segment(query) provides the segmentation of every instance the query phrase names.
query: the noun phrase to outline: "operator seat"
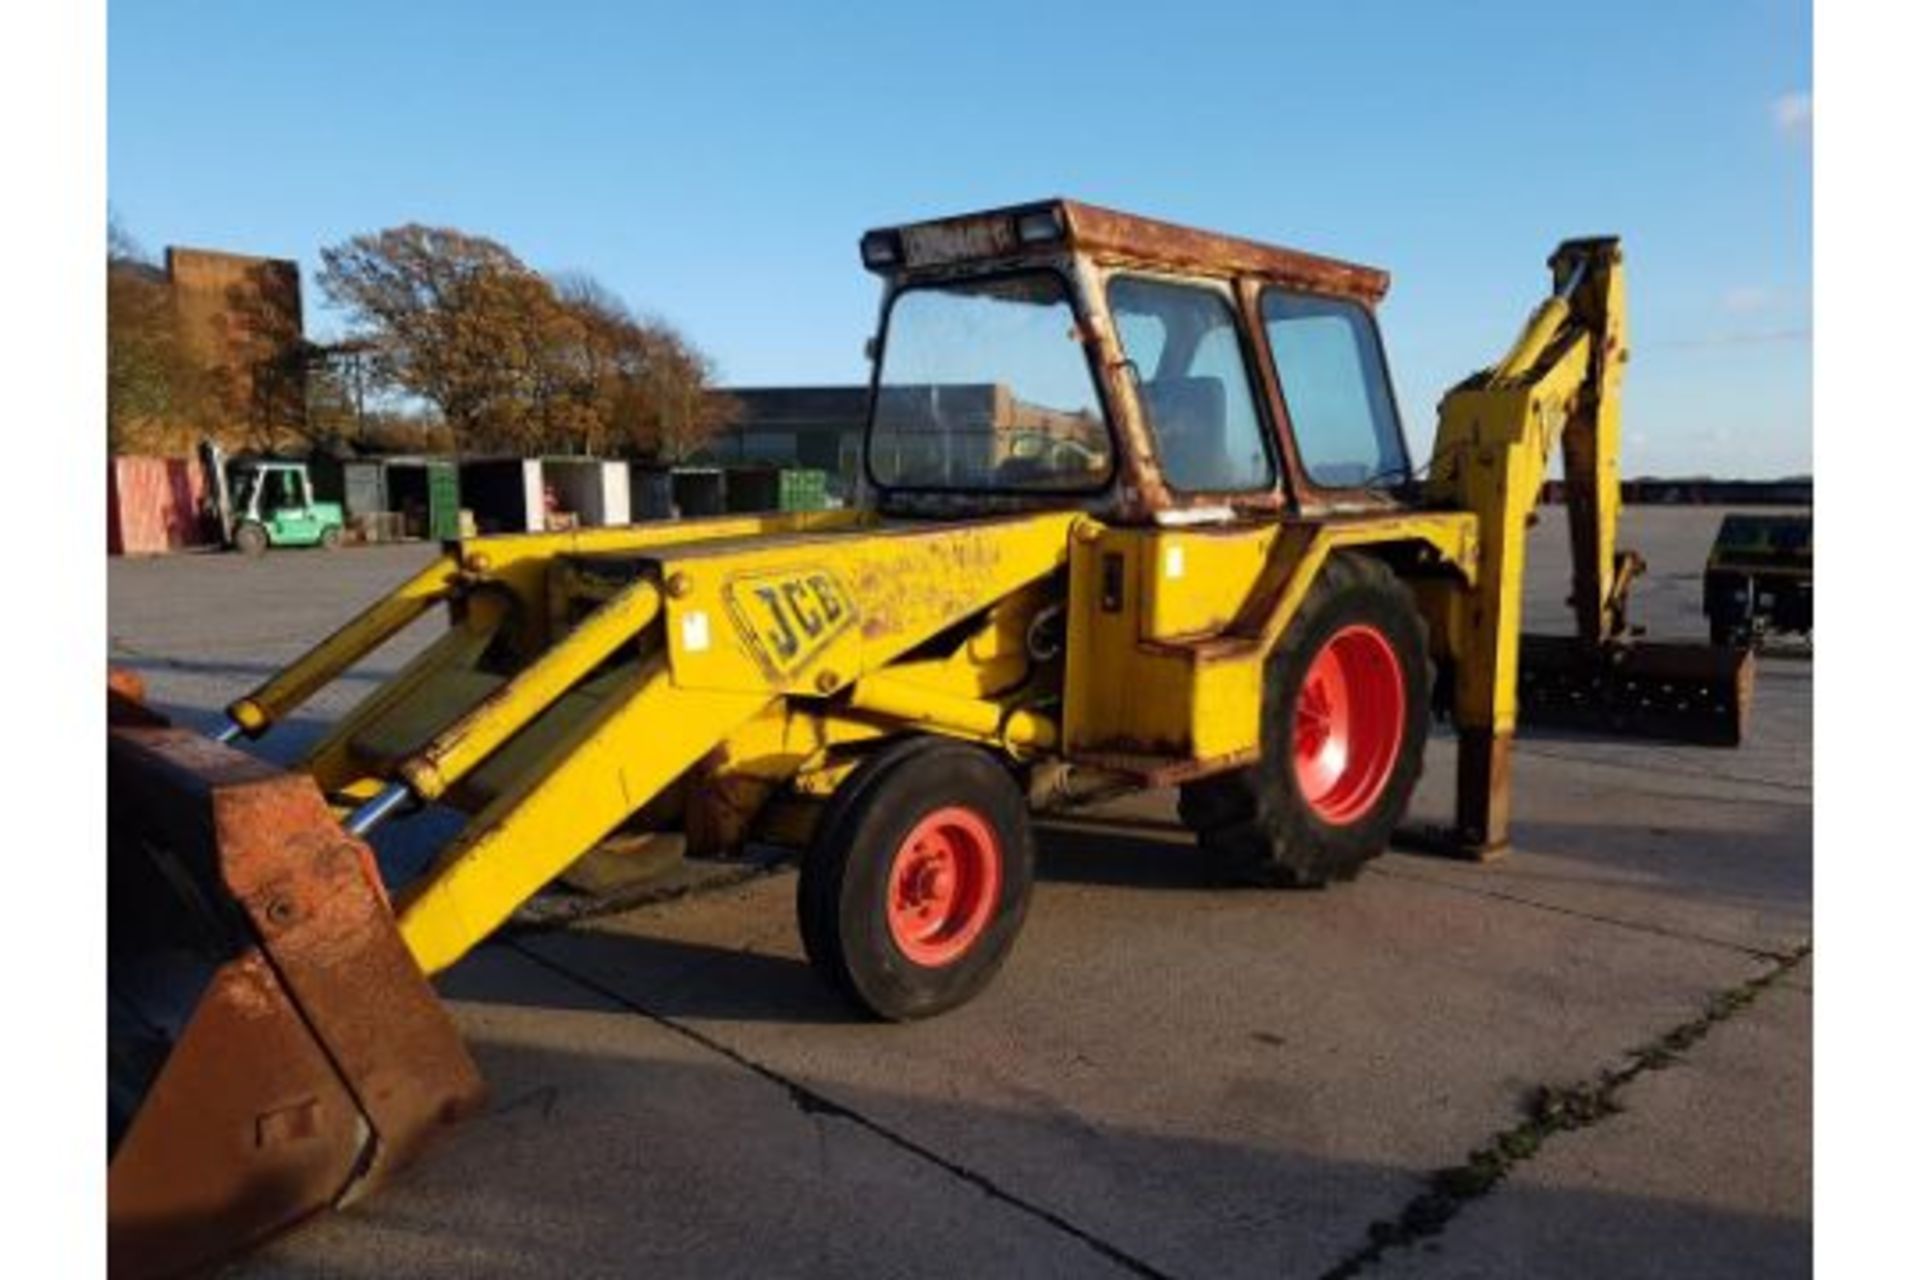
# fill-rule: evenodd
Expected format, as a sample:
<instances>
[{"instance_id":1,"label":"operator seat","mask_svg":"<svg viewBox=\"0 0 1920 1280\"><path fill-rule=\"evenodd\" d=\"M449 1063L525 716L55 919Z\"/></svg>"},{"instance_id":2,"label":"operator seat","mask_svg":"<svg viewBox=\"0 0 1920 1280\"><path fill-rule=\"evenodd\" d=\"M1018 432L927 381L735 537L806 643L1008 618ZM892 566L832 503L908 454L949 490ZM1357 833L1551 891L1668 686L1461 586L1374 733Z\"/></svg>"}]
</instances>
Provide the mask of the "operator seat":
<instances>
[{"instance_id":1,"label":"operator seat","mask_svg":"<svg viewBox=\"0 0 1920 1280\"><path fill-rule=\"evenodd\" d=\"M1226 402L1224 381L1216 376L1162 377L1143 384L1144 398L1168 482L1176 489L1203 491L1236 487L1226 449Z\"/></svg>"}]
</instances>

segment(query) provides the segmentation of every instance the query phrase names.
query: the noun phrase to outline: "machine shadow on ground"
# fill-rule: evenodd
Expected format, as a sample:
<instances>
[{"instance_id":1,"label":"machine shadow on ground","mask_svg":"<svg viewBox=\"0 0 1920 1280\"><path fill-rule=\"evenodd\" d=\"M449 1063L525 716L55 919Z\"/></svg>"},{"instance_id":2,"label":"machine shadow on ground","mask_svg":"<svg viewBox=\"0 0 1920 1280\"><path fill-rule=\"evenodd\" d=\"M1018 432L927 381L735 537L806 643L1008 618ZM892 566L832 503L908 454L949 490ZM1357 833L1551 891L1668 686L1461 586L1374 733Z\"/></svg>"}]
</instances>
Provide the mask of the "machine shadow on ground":
<instances>
[{"instance_id":1,"label":"machine shadow on ground","mask_svg":"<svg viewBox=\"0 0 1920 1280\"><path fill-rule=\"evenodd\" d=\"M1793 913L1805 903L1812 869L1786 853L1801 841L1792 832L1809 820L1801 809L1776 814L1766 834L1720 831L1691 825L1649 829L1590 823L1520 822L1516 827L1520 852L1483 869L1427 855L1398 856L1378 868L1386 877L1428 879L1421 867L1434 863L1460 871L1445 886L1472 892L1517 895L1572 889L1616 890L1669 903L1692 901L1769 916ZM737 946L672 937L670 923L643 906L608 917L665 926L666 933L599 927L589 920L564 928L511 928L515 941L540 950L542 939L558 935L569 961L594 972L618 974L644 992L647 1012L663 1018L795 1024L868 1023L868 1019L829 989L802 958L783 953L798 935L789 900L798 876L790 859L768 873L783 884L774 902L757 901L745 916L728 917ZM1216 875L1176 820L1084 814L1041 821L1036 827L1036 876L1038 883L1167 894L1171 898L1198 894L1299 897L1299 893L1229 884ZM447 997L484 1003L516 1003L520 1000L460 966L439 981ZM1332 894L1365 894L1372 872L1363 872L1356 882L1323 891ZM561 1007L591 1007L595 998L572 987L578 999Z\"/></svg>"},{"instance_id":2,"label":"machine shadow on ground","mask_svg":"<svg viewBox=\"0 0 1920 1280\"><path fill-rule=\"evenodd\" d=\"M844 1023L877 1025L831 991L804 960L790 956L661 936L599 930L587 925L565 929L567 965L597 972L617 972L646 991L644 1006L651 1017L796 1024ZM459 965L436 981L441 994L452 1000L553 1009L605 1009L608 1001L576 983L530 990L491 979L486 972ZM539 955L542 931L522 931L513 943Z\"/></svg>"},{"instance_id":3,"label":"machine shadow on ground","mask_svg":"<svg viewBox=\"0 0 1920 1280\"><path fill-rule=\"evenodd\" d=\"M1062 1115L764 1077L651 1026L633 1038L597 1025L588 1035L626 1040L618 1054L519 1043L533 1029L523 1016L462 1008L460 1015L505 1022L470 1041L493 1091L489 1107L383 1194L317 1222L227 1272L228 1280L575 1275L833 1275L888 1257L891 1273L924 1276L1324 1276L1367 1249L1372 1225L1392 1219L1426 1189L1429 1172L1272 1147L1150 1132ZM1809 1223L1636 1194L1502 1186L1503 1209L1547 1221L1579 1222L1623 1243L1616 1275L1688 1274L1701 1265L1755 1279L1803 1274L1812 1261ZM1499 1259L1451 1255L1445 1232L1385 1253L1388 1274L1477 1274L1490 1262L1502 1274L1561 1273L1566 1260L1550 1237L1506 1245ZM1079 1153L1071 1164L976 1168L948 1149L944 1135L972 1134L975 1151ZM752 1123L758 1135L751 1160L715 1164L706 1134L713 1123ZM570 1008L583 1023L604 1024L608 1008L585 992ZM634 1211L633 1205L699 1204L699 1221ZM1479 1205L1467 1201L1453 1227L1469 1224ZM1153 1196L1111 1194L1128 1184ZM563 1007L551 993L538 1007ZM459 1002L484 998L455 989ZM1514 1117L1488 1116L1495 1129Z\"/></svg>"}]
</instances>

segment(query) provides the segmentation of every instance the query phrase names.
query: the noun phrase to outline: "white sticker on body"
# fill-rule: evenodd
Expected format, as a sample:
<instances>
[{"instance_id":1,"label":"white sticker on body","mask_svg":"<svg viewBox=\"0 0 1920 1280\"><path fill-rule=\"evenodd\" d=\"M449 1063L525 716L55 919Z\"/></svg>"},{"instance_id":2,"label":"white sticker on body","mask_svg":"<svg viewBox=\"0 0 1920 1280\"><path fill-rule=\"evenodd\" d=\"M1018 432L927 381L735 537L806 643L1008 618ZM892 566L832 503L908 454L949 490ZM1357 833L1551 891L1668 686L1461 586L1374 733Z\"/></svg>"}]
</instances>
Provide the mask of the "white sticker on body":
<instances>
[{"instance_id":1,"label":"white sticker on body","mask_svg":"<svg viewBox=\"0 0 1920 1280\"><path fill-rule=\"evenodd\" d=\"M682 649L690 653L702 653L710 648L711 639L708 615L704 611L690 610L682 615L681 626Z\"/></svg>"}]
</instances>

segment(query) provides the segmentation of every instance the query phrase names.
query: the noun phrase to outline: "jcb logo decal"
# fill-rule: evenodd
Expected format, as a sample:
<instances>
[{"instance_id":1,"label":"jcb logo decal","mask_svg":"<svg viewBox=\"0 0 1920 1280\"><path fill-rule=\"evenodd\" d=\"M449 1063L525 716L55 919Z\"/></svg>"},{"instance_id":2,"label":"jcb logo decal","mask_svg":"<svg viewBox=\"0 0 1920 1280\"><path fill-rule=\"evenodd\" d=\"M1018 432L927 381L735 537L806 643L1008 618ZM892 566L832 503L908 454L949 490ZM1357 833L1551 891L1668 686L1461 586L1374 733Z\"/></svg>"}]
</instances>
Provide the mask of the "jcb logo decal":
<instances>
[{"instance_id":1,"label":"jcb logo decal","mask_svg":"<svg viewBox=\"0 0 1920 1280\"><path fill-rule=\"evenodd\" d=\"M739 579L727 588L731 607L761 660L777 677L796 673L854 620L855 612L850 599L831 575L817 569Z\"/></svg>"}]
</instances>

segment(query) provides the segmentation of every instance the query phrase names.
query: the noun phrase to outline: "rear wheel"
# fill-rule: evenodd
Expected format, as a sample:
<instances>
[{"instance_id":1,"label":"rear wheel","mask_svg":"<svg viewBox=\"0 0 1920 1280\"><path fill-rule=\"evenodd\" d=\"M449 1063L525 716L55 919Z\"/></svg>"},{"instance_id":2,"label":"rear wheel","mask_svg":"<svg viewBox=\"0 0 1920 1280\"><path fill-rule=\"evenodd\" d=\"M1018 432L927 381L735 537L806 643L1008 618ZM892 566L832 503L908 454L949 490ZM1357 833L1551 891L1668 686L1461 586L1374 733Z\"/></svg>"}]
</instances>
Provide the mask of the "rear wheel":
<instances>
[{"instance_id":1,"label":"rear wheel","mask_svg":"<svg viewBox=\"0 0 1920 1280\"><path fill-rule=\"evenodd\" d=\"M343 543L343 529L337 525L329 525L322 531L319 541L319 545L322 549L330 551L337 550Z\"/></svg>"},{"instance_id":2,"label":"rear wheel","mask_svg":"<svg viewBox=\"0 0 1920 1280\"><path fill-rule=\"evenodd\" d=\"M894 1021L922 1018L956 1007L979 993L1005 962L1023 921L1032 883L1033 849L1025 797L997 759L979 748L945 740L916 738L885 748L842 783L802 863L797 905L803 941L813 966L854 1002L877 1017Z\"/></svg>"},{"instance_id":3,"label":"rear wheel","mask_svg":"<svg viewBox=\"0 0 1920 1280\"><path fill-rule=\"evenodd\" d=\"M235 549L249 557L257 557L264 554L271 542L264 526L256 522L248 521L239 525L234 532L233 539Z\"/></svg>"},{"instance_id":4,"label":"rear wheel","mask_svg":"<svg viewBox=\"0 0 1920 1280\"><path fill-rule=\"evenodd\" d=\"M1403 816L1423 762L1432 687L1423 625L1409 590L1384 564L1356 553L1338 553L1330 558L1266 666L1261 759L1257 764L1184 786L1179 806L1183 821L1199 835L1201 848L1233 878L1261 884L1311 888L1350 878L1386 847L1393 828Z\"/></svg>"}]
</instances>

